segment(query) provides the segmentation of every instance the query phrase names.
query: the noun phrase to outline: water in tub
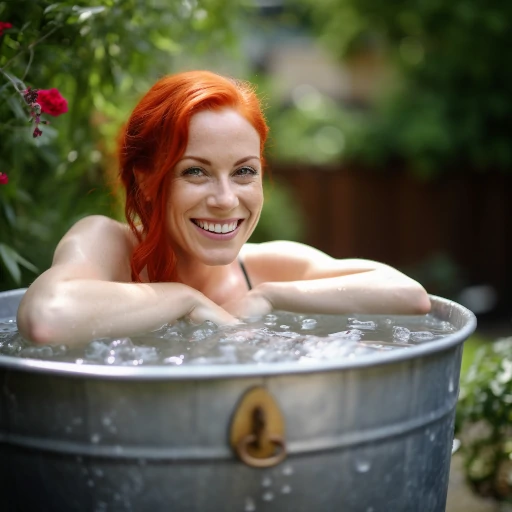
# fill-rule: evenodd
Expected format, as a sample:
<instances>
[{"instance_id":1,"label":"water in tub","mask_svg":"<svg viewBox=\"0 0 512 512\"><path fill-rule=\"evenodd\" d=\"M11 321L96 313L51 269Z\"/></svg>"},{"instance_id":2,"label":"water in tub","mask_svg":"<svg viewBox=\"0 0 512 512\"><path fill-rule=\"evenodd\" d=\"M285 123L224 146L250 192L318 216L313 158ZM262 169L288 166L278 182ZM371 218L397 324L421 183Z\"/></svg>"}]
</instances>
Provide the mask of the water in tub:
<instances>
[{"instance_id":1,"label":"water in tub","mask_svg":"<svg viewBox=\"0 0 512 512\"><path fill-rule=\"evenodd\" d=\"M83 346L52 345L38 346L24 340L18 333L15 318L0 319L0 355L90 364L119 365L166 365L171 366L217 364L254 364L295 361L301 365L324 360L329 362L365 357L371 354L407 349L445 336L456 331L451 324L429 315L416 316L362 315L302 315L286 312L275 312L255 321L240 325L220 328L210 322L195 326L184 319L173 325L168 325L147 334L121 338L103 338L94 340Z\"/></svg>"}]
</instances>

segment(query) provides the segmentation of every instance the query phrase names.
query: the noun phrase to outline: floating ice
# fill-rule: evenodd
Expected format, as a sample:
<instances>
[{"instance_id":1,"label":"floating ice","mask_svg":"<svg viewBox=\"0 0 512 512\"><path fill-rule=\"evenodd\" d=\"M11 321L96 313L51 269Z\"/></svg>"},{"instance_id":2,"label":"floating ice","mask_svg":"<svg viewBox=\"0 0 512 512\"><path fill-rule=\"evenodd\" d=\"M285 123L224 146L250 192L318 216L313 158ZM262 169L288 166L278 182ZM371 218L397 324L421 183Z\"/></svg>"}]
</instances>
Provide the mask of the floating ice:
<instances>
[{"instance_id":1,"label":"floating ice","mask_svg":"<svg viewBox=\"0 0 512 512\"><path fill-rule=\"evenodd\" d=\"M399 326L394 326L392 330L392 333L394 340L401 342L408 342L411 335L411 331L407 328Z\"/></svg>"},{"instance_id":2,"label":"floating ice","mask_svg":"<svg viewBox=\"0 0 512 512\"><path fill-rule=\"evenodd\" d=\"M293 361L300 364L310 364L321 361L340 361L409 348L419 343L428 342L454 332L453 326L430 315L393 317L374 315L359 315L355 318L344 315L299 315L283 311L257 319L253 319L248 323L232 326L218 327L210 321L197 326L186 320L181 320L170 326L164 326L151 332L135 336L120 338L98 338L83 346L48 345L40 346L27 342L17 332L15 320L0 321L0 355L69 362L82 365L99 364L114 366L166 365L170 367L188 365L264 364ZM275 326L264 325L272 322Z\"/></svg>"},{"instance_id":3,"label":"floating ice","mask_svg":"<svg viewBox=\"0 0 512 512\"><path fill-rule=\"evenodd\" d=\"M307 319L302 320L301 325L302 330L310 330L315 328L317 324L317 320L311 318L307 318Z\"/></svg>"},{"instance_id":4,"label":"floating ice","mask_svg":"<svg viewBox=\"0 0 512 512\"><path fill-rule=\"evenodd\" d=\"M417 332L412 332L411 331L410 336L413 341L420 342L428 341L434 339L435 335L428 331L419 331Z\"/></svg>"},{"instance_id":5,"label":"floating ice","mask_svg":"<svg viewBox=\"0 0 512 512\"><path fill-rule=\"evenodd\" d=\"M370 320L366 321L359 320L355 318L348 318L347 322L347 326L351 329L355 329L374 330L376 329L377 325L375 322Z\"/></svg>"}]
</instances>

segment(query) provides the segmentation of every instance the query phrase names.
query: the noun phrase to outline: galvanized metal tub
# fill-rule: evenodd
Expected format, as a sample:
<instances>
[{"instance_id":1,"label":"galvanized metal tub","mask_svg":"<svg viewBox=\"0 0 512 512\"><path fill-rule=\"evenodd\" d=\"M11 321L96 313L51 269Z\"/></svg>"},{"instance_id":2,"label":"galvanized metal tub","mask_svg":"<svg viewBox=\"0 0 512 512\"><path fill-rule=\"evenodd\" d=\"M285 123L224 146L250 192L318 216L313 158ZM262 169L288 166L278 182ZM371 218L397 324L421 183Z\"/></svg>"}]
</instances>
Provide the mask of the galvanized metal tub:
<instances>
[{"instance_id":1,"label":"galvanized metal tub","mask_svg":"<svg viewBox=\"0 0 512 512\"><path fill-rule=\"evenodd\" d=\"M113 367L71 364L0 356L0 500L2 511L151 511L216 512L220 511L317 512L439 512L445 509L463 340L473 332L477 323L472 312L444 298L432 297L434 315L455 325L459 330L446 338L408 349L354 360L304 366L288 363L254 365L167 367ZM260 469L247 466L235 456L228 442L231 421L241 397L254 386L262 386L273 396L286 422L287 459L272 468ZM14 316L24 289L0 293L0 318Z\"/></svg>"}]
</instances>

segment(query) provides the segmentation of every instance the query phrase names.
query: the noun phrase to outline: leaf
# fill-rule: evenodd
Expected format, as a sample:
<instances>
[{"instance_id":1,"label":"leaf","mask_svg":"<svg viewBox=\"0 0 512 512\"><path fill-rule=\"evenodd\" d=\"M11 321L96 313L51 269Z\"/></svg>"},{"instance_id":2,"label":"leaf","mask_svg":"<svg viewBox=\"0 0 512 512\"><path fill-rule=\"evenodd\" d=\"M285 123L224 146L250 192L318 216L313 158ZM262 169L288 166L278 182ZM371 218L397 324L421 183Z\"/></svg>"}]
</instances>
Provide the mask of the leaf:
<instances>
[{"instance_id":1,"label":"leaf","mask_svg":"<svg viewBox=\"0 0 512 512\"><path fill-rule=\"evenodd\" d=\"M43 13L46 14L56 9L62 5L62 3L55 3L50 5L44 9Z\"/></svg>"},{"instance_id":2,"label":"leaf","mask_svg":"<svg viewBox=\"0 0 512 512\"><path fill-rule=\"evenodd\" d=\"M18 285L21 283L21 274L20 265L30 271L37 273L39 272L38 268L19 254L19 253L9 246L5 244L0 243L0 257L12 278Z\"/></svg>"},{"instance_id":3,"label":"leaf","mask_svg":"<svg viewBox=\"0 0 512 512\"><path fill-rule=\"evenodd\" d=\"M10 247L4 244L0 244L0 256L7 270L15 282L18 286L21 282L21 273L16 257L18 255L16 251Z\"/></svg>"},{"instance_id":4,"label":"leaf","mask_svg":"<svg viewBox=\"0 0 512 512\"><path fill-rule=\"evenodd\" d=\"M17 262L26 269L35 273L39 273L39 269L34 265L18 253L16 253L17 255Z\"/></svg>"}]
</instances>

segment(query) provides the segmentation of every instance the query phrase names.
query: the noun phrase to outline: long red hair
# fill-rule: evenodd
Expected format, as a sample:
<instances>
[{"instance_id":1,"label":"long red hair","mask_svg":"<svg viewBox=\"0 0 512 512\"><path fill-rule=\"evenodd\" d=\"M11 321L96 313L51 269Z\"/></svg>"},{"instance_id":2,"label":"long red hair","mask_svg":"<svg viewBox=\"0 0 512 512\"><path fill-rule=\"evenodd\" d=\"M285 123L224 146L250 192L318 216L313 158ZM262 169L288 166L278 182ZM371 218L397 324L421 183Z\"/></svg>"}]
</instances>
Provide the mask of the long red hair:
<instances>
[{"instance_id":1,"label":"long red hair","mask_svg":"<svg viewBox=\"0 0 512 512\"><path fill-rule=\"evenodd\" d=\"M127 221L138 242L131 258L132 281L141 282L141 272L146 267L150 283L175 281L176 256L168 240L166 221L168 178L171 171L184 154L188 141L188 129L191 116L199 111L210 109L233 108L250 122L260 135L260 152L262 157L268 130L260 104L253 87L249 83L228 78L206 71L189 71L161 78L140 100L120 134L118 152L121 180L126 191L125 213Z\"/></svg>"}]
</instances>

